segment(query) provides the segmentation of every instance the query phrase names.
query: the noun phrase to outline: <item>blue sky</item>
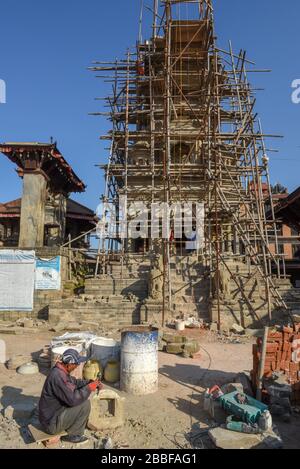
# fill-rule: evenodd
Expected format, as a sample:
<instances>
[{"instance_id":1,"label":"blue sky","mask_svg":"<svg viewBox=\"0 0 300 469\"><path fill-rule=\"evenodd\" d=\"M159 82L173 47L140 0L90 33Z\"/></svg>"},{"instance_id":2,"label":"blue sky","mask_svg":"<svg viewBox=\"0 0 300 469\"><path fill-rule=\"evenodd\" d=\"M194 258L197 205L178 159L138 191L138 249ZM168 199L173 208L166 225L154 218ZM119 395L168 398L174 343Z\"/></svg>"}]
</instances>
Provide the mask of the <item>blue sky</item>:
<instances>
[{"instance_id":1,"label":"blue sky","mask_svg":"<svg viewBox=\"0 0 300 469\"><path fill-rule=\"evenodd\" d=\"M7 86L7 103L0 106L0 141L49 141L51 135L58 141L58 147L77 173L88 186L86 194L74 197L81 202L95 209L103 187L103 174L93 165L106 161L105 143L99 141L98 136L106 132L108 125L103 118L89 116L88 112L96 112L100 105L93 98L106 95L110 88L86 69L93 60L108 60L121 57L128 46L134 46L137 37L140 0L90 0L86 2L79 0L10 0L1 4L0 53L0 79L5 79ZM284 135L285 139L268 142L268 147L280 149L280 154L270 154L272 182L280 181L292 190L300 185L300 140L299 136L300 106L291 102L291 82L300 76L300 64L298 53L300 4L299 0L290 0L284 9L272 0L215 0L216 31L220 47L226 47L230 38L236 50L246 49L250 59L256 62L257 68L272 69L272 74L251 74L250 78L256 86L266 90L257 92L257 110L260 114L265 132ZM20 196L21 182L14 171L14 166L0 154L0 201L4 202ZM145 4L152 4L151 0L145 0Z\"/></svg>"}]
</instances>

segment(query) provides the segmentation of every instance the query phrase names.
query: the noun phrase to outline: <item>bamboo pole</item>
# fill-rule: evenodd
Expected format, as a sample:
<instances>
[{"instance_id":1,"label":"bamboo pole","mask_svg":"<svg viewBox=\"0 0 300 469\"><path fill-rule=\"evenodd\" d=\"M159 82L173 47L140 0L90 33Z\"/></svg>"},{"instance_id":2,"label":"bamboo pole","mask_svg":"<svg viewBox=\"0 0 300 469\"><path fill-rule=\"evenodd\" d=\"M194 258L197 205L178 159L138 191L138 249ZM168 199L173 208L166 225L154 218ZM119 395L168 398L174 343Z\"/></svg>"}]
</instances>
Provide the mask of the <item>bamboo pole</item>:
<instances>
[{"instance_id":1,"label":"bamboo pole","mask_svg":"<svg viewBox=\"0 0 300 469\"><path fill-rule=\"evenodd\" d=\"M262 396L263 380L265 364L267 345L269 328L265 326L264 330L264 334L263 338L261 355L259 365L258 377L257 386L256 399L260 401L262 400Z\"/></svg>"}]
</instances>

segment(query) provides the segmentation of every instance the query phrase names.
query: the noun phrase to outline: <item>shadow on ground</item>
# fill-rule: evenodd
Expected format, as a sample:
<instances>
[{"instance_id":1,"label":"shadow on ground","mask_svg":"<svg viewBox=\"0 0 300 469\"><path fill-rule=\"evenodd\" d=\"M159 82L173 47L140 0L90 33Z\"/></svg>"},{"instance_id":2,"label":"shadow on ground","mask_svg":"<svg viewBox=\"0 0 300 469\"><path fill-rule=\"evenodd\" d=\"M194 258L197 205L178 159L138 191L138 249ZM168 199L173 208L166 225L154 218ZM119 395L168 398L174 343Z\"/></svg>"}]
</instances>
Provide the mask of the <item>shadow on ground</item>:
<instances>
[{"instance_id":1,"label":"shadow on ground","mask_svg":"<svg viewBox=\"0 0 300 469\"><path fill-rule=\"evenodd\" d=\"M44 367L39 364L39 358L41 354L43 351L43 349L38 350L40 351L33 352L31 353L31 357L32 361L38 363L39 368L39 372L45 376L49 376L48 375L50 371L50 368L48 367Z\"/></svg>"},{"instance_id":2,"label":"shadow on ground","mask_svg":"<svg viewBox=\"0 0 300 469\"><path fill-rule=\"evenodd\" d=\"M170 379L195 391L200 391L195 386L203 388L211 387L217 384L220 386L227 383L233 382L238 373L227 372L206 368L202 368L199 364L195 365L178 363L172 366L168 365L163 365L159 370L159 374L160 374Z\"/></svg>"},{"instance_id":3,"label":"shadow on ground","mask_svg":"<svg viewBox=\"0 0 300 469\"><path fill-rule=\"evenodd\" d=\"M34 417L37 411L39 397L23 394L23 389L10 386L4 386L2 389L2 396L0 400L3 408L12 407L13 411L11 417L15 420L19 427L20 433L25 443L31 443L32 439L27 429L27 425Z\"/></svg>"}]
</instances>

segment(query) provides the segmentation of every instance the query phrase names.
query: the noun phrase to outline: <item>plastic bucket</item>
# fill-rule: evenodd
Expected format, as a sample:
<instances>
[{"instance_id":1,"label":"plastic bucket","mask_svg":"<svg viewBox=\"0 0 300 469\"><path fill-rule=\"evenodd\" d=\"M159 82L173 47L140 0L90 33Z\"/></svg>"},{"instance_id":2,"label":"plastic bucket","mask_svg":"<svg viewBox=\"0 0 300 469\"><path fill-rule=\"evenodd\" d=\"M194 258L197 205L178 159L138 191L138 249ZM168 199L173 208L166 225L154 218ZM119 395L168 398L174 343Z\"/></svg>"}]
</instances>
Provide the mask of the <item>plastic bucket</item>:
<instances>
[{"instance_id":1,"label":"plastic bucket","mask_svg":"<svg viewBox=\"0 0 300 469\"><path fill-rule=\"evenodd\" d=\"M103 337L99 337L92 341L90 348L90 360L96 360L100 362L104 369L110 359L120 360L120 346L119 342L118 342L113 339Z\"/></svg>"},{"instance_id":2,"label":"plastic bucket","mask_svg":"<svg viewBox=\"0 0 300 469\"><path fill-rule=\"evenodd\" d=\"M185 329L186 324L185 321L176 321L175 323L175 327L177 331L184 331Z\"/></svg>"}]
</instances>

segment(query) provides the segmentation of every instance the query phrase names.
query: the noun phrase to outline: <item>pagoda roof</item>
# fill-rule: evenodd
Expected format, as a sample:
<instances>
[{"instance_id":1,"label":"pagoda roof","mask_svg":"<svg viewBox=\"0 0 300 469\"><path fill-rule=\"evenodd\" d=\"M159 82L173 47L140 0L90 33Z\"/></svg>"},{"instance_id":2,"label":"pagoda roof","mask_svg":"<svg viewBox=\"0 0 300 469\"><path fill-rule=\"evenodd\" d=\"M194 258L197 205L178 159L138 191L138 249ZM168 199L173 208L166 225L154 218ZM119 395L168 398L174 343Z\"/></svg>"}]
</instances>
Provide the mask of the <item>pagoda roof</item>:
<instances>
[{"instance_id":1,"label":"pagoda roof","mask_svg":"<svg viewBox=\"0 0 300 469\"><path fill-rule=\"evenodd\" d=\"M18 175L23 178L24 172L43 172L48 179L51 189L55 192L62 192L66 193L77 192L84 192L86 188L85 185L75 173L70 165L65 159L57 147L57 143L22 142L7 142L0 145L0 151L10 159L14 163L18 166Z\"/></svg>"}]
</instances>

